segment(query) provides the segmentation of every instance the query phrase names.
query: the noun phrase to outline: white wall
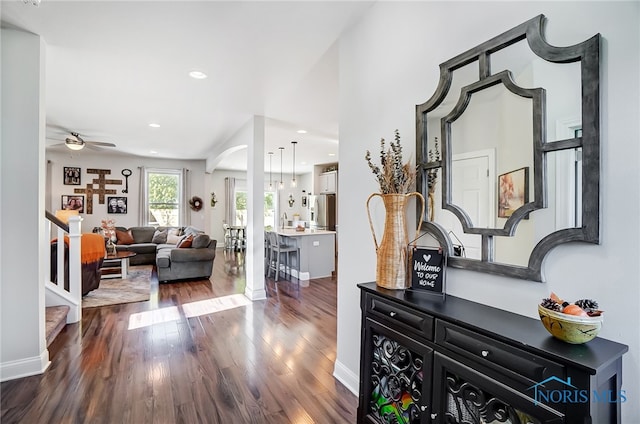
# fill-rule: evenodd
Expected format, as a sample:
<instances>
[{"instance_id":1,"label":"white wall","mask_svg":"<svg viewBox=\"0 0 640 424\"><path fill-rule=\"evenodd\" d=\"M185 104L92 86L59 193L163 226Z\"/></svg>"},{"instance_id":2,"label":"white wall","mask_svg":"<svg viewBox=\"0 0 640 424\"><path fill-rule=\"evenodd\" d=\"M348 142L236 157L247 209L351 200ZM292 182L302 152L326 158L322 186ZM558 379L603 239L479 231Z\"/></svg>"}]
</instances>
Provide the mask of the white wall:
<instances>
[{"instance_id":1,"label":"white wall","mask_svg":"<svg viewBox=\"0 0 640 424\"><path fill-rule=\"evenodd\" d=\"M415 106L430 98L438 83L440 63L541 13L547 15L546 38L553 45L565 46L580 42L598 33L602 34L601 102L602 142L601 173L601 245L576 244L564 245L553 250L543 265L547 282L542 284L455 269L449 269L447 290L451 294L535 318L537 304L553 290L568 300L586 297L598 299L606 317L601 336L630 346L623 360L623 386L630 399L623 407L623 422L640 422L640 410L637 405L640 369L639 303L640 299L640 240L639 149L639 3L635 2L534 2L450 2L377 2L357 26L344 35L340 42L340 157L341 165L339 186L341 231L339 235L338 344L336 375L351 383L359 373L360 315L358 282L374 281L376 257L365 210L366 197L379 190L364 159L365 150L377 151L380 138L392 139L394 129L399 129L407 159L415 150Z\"/></svg>"},{"instance_id":2,"label":"white wall","mask_svg":"<svg viewBox=\"0 0 640 424\"><path fill-rule=\"evenodd\" d=\"M87 168L107 169L111 170L111 174L107 175L107 179L122 180L122 185L106 185L106 189L115 189L118 193L106 195L104 204L100 204L97 194L93 196L93 214L87 214L87 194L78 194L85 196L85 213L81 214L83 218L82 227L82 232L91 232L92 228L100 225L102 219L114 218L117 226L128 227L142 225L139 221L139 213L140 207L139 200L141 173L140 166L165 169L189 169L190 188L185 206L190 218L190 225L209 233L207 214L210 208L210 192L205 192L205 160L177 160L154 158L148 158L111 153L103 151L97 152L86 149L77 152L66 149L62 151L48 151L46 156L50 170L50 179L47 183L48 201L47 209L53 213L61 207L61 195L74 195L74 188L86 188L86 184L98 176L94 174L87 174ZM107 214L107 198L112 196L127 197L127 214ZM63 185L63 167L81 167L81 185ZM188 200L193 196L197 196L203 199L205 206L199 211L194 211L189 207ZM130 169L133 173L128 179L128 193L121 193L125 186L125 177L120 174L123 169Z\"/></svg>"},{"instance_id":3,"label":"white wall","mask_svg":"<svg viewBox=\"0 0 640 424\"><path fill-rule=\"evenodd\" d=\"M0 289L0 329L1 333L0 354L0 381L42 373L50 362L45 340L44 293L44 281L46 273L40 255L47 242L44 233L44 127L45 123L44 104L44 82L45 46L39 37L25 32L1 29L2 97L0 165Z\"/></svg>"}]
</instances>

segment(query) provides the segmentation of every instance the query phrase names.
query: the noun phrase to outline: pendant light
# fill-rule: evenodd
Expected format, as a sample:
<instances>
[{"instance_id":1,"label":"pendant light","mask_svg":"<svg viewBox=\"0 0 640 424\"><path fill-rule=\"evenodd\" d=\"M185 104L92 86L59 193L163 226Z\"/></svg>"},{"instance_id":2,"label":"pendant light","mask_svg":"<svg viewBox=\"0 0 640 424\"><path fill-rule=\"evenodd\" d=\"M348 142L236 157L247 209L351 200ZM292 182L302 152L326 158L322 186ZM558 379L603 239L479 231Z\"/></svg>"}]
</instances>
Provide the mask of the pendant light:
<instances>
[{"instance_id":1,"label":"pendant light","mask_svg":"<svg viewBox=\"0 0 640 424\"><path fill-rule=\"evenodd\" d=\"M281 157L280 176L279 189L283 189L284 187L283 177L282 173L283 167L283 153L284 147L279 147Z\"/></svg>"},{"instance_id":2,"label":"pendant light","mask_svg":"<svg viewBox=\"0 0 640 424\"><path fill-rule=\"evenodd\" d=\"M292 167L293 171L293 175L291 183L291 187L295 188L297 186L295 168L295 149L297 142L298 141L292 141L293 151L293 165Z\"/></svg>"},{"instance_id":3,"label":"pendant light","mask_svg":"<svg viewBox=\"0 0 640 424\"><path fill-rule=\"evenodd\" d=\"M268 152L270 162L269 171L270 180L269 181L268 191L273 191L272 176L272 157L274 153L272 152Z\"/></svg>"}]
</instances>

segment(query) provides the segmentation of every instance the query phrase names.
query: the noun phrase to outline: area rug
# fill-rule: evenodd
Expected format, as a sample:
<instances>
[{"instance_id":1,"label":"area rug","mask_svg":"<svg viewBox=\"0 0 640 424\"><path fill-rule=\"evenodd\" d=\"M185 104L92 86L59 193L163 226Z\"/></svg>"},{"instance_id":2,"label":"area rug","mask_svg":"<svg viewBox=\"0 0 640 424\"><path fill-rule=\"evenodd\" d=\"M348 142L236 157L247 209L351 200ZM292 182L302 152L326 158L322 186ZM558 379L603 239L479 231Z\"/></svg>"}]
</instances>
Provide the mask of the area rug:
<instances>
[{"instance_id":1,"label":"area rug","mask_svg":"<svg viewBox=\"0 0 640 424\"><path fill-rule=\"evenodd\" d=\"M87 308L119 304L137 302L149 300L150 296L150 288L152 269L152 265L131 266L128 271L127 279L105 279L101 280L99 288L92 291L83 297L83 308Z\"/></svg>"}]
</instances>

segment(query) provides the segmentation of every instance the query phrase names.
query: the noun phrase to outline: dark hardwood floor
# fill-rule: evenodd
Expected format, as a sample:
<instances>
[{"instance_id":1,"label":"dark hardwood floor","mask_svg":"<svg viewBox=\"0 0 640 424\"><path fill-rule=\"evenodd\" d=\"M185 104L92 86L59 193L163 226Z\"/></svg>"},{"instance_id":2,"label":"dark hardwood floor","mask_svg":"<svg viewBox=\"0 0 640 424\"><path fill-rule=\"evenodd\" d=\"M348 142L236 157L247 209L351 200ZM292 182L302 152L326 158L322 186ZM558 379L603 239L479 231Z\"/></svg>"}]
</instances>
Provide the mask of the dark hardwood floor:
<instances>
[{"instance_id":1,"label":"dark hardwood floor","mask_svg":"<svg viewBox=\"0 0 640 424\"><path fill-rule=\"evenodd\" d=\"M219 251L214 263L214 273L210 280L159 285L154 273L150 301L84 310L81 324L68 325L50 347L51 365L43 375L5 382L1 386L1 423L279 423L354 423L358 399L332 376L336 351L336 278L311 280L308 287L299 287L295 282L267 280L268 300L250 303L243 295L245 283L242 258Z\"/></svg>"}]
</instances>

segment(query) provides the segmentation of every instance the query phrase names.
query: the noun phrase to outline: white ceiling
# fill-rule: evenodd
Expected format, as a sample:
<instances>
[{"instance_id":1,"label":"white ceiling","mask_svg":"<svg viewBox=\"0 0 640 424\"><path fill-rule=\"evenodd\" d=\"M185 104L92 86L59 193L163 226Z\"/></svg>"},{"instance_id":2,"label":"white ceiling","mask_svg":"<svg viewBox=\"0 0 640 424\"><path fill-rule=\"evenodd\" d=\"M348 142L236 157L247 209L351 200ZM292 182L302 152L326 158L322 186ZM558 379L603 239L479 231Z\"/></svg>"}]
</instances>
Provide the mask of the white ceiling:
<instances>
[{"instance_id":1,"label":"white ceiling","mask_svg":"<svg viewBox=\"0 0 640 424\"><path fill-rule=\"evenodd\" d=\"M336 42L341 32L354 23L372 4L367 1L290 2L190 1L65 1L45 0L37 7L19 0L4 0L0 3L3 26L20 28L42 36L46 44L46 86L47 146L58 143L66 137L64 130L79 132L83 139L116 143L118 152L143 156L184 159L205 159L256 114L267 118L265 151L274 151L273 171L281 169L278 147L284 147L284 171L290 170L292 162L291 140L299 141L296 150L296 172L309 172L313 164L338 161L338 50ZM218 167L224 169L246 169L246 150L229 157ZM208 79L196 80L187 76L190 70L200 70L208 74ZM160 124L160 128L148 127L153 122ZM308 130L307 134L297 134L298 129ZM268 155L265 159L265 169L269 169Z\"/></svg>"}]
</instances>

